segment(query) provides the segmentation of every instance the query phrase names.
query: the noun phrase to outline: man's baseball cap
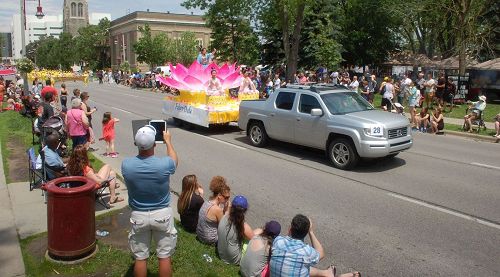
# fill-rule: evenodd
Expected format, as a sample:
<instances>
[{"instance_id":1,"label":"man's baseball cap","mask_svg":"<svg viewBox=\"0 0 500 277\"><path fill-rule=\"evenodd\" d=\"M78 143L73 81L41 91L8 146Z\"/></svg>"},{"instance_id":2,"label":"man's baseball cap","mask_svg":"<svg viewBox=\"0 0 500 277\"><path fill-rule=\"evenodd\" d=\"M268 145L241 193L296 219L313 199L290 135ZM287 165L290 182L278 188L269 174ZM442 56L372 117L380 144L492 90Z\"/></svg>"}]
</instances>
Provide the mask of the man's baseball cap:
<instances>
[{"instance_id":1,"label":"man's baseball cap","mask_svg":"<svg viewBox=\"0 0 500 277\"><path fill-rule=\"evenodd\" d=\"M480 97L479 95L479 100L482 101L484 101L485 103L486 99L486 96L482 95Z\"/></svg>"},{"instance_id":2,"label":"man's baseball cap","mask_svg":"<svg viewBox=\"0 0 500 277\"><path fill-rule=\"evenodd\" d=\"M146 125L146 126L140 128L137 132L135 136L135 144L139 149L140 150L148 150L152 148L155 144L155 141L156 131L154 127L150 125Z\"/></svg>"},{"instance_id":3,"label":"man's baseball cap","mask_svg":"<svg viewBox=\"0 0 500 277\"><path fill-rule=\"evenodd\" d=\"M265 224L264 231L266 233L272 236L273 237L275 237L279 235L281 231L281 226L277 221L271 220Z\"/></svg>"},{"instance_id":4,"label":"man's baseball cap","mask_svg":"<svg viewBox=\"0 0 500 277\"><path fill-rule=\"evenodd\" d=\"M238 195L233 199L232 204L232 206L236 207L240 207L241 208L246 209L248 208L248 204L247 200L244 196L240 195Z\"/></svg>"}]
</instances>

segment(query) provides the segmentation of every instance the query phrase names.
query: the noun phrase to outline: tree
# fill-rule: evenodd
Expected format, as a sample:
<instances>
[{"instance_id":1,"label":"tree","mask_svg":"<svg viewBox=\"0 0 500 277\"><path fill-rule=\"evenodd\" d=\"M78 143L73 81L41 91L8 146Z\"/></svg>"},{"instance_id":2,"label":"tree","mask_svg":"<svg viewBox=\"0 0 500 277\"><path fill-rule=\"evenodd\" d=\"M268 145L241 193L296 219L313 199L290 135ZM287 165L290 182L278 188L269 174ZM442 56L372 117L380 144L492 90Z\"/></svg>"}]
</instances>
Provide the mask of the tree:
<instances>
[{"instance_id":1,"label":"tree","mask_svg":"<svg viewBox=\"0 0 500 277\"><path fill-rule=\"evenodd\" d=\"M276 0L276 6L279 19L279 24L282 30L283 50L285 55L286 67L286 80L293 80L293 76L297 70L299 45L300 46L301 33L303 22L304 12L306 5L310 3L310 1L304 0Z\"/></svg>"},{"instance_id":2,"label":"tree","mask_svg":"<svg viewBox=\"0 0 500 277\"><path fill-rule=\"evenodd\" d=\"M152 36L150 27L147 23L144 27L140 26L139 29L141 36L137 42L133 46L134 50L137 55L137 59L139 62L143 62L147 63L150 67L150 69L154 68L155 66L163 64L167 60L168 56L168 52L167 45L168 40L167 36L163 33Z\"/></svg>"},{"instance_id":3,"label":"tree","mask_svg":"<svg viewBox=\"0 0 500 277\"><path fill-rule=\"evenodd\" d=\"M173 40L174 45L170 46L172 52L175 58L171 61L179 62L186 65L192 63L196 59L198 52L197 45L198 47L198 42L196 41L196 37L194 33L190 32L183 32L178 40Z\"/></svg>"},{"instance_id":4,"label":"tree","mask_svg":"<svg viewBox=\"0 0 500 277\"><path fill-rule=\"evenodd\" d=\"M35 65L37 62L37 57L36 53L38 48L40 45L40 40L38 40L33 42L32 42L27 45L26 46L26 57L35 62ZM42 39L41 37L40 39Z\"/></svg>"},{"instance_id":5,"label":"tree","mask_svg":"<svg viewBox=\"0 0 500 277\"><path fill-rule=\"evenodd\" d=\"M330 69L337 67L342 60L342 46L339 41L341 37L340 25L334 21L338 12L335 2L330 0L318 0L313 2L310 6L306 7L304 19L303 35L301 41L301 46L299 52L299 58L298 63L300 67L313 68L322 65Z\"/></svg>"},{"instance_id":6,"label":"tree","mask_svg":"<svg viewBox=\"0 0 500 277\"><path fill-rule=\"evenodd\" d=\"M394 31L397 27L397 21L391 12L386 11L390 0L374 0L370 1L356 0L340 1L341 15L340 21L342 25L343 36L341 42L345 50L342 54L347 63L360 65L375 64L383 62L391 51L398 49L398 43Z\"/></svg>"},{"instance_id":7,"label":"tree","mask_svg":"<svg viewBox=\"0 0 500 277\"><path fill-rule=\"evenodd\" d=\"M205 17L207 21L207 25L212 29L212 47L218 50L217 56L223 59L230 59L245 64L256 64L259 57L259 43L258 38L252 28L250 22L254 0L219 0L215 1L207 0L185 0L182 5L188 8L199 8L203 10L207 10Z\"/></svg>"},{"instance_id":8,"label":"tree","mask_svg":"<svg viewBox=\"0 0 500 277\"><path fill-rule=\"evenodd\" d=\"M77 51L77 56L80 61L85 63L90 66L93 70L110 66L110 55L109 57L110 47L108 42L109 38L110 21L106 18L102 18L97 25L91 25L83 27L78 30L79 35L75 38Z\"/></svg>"}]
</instances>

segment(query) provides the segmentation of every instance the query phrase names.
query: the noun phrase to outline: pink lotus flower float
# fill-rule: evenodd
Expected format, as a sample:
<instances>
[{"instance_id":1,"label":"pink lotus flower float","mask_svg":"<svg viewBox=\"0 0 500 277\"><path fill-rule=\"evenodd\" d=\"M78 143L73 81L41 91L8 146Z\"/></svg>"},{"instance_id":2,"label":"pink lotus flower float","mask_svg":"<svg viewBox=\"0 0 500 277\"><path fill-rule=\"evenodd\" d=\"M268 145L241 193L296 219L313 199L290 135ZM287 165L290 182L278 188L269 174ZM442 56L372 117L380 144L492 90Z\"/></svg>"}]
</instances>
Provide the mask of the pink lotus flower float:
<instances>
[{"instance_id":1,"label":"pink lotus flower float","mask_svg":"<svg viewBox=\"0 0 500 277\"><path fill-rule=\"evenodd\" d=\"M157 80L166 85L174 88L180 91L192 91L190 92L206 91L209 85L212 70L217 70L217 78L222 86L222 90L225 91L229 89L239 87L243 78L240 73L239 67L235 64L231 65L225 64L220 67L214 63L210 64L205 68L195 60L188 69L183 64L178 63L175 67L169 64L171 75L170 77L158 77Z\"/></svg>"}]
</instances>

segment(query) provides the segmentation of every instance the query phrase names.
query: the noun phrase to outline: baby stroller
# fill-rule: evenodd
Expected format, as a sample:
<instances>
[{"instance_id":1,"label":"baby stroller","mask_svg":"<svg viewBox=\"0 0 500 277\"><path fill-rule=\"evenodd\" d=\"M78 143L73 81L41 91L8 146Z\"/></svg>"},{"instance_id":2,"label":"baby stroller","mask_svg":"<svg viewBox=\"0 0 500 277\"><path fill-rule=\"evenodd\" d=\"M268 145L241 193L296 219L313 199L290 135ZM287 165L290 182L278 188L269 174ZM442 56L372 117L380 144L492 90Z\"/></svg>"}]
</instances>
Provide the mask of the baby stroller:
<instances>
[{"instance_id":1,"label":"baby stroller","mask_svg":"<svg viewBox=\"0 0 500 277\"><path fill-rule=\"evenodd\" d=\"M57 134L60 140L61 145L58 150L60 156L63 157L67 156L67 147L66 142L68 138L67 131L66 133L64 122L62 118L58 116L53 116L48 119L44 123L41 128L40 133L40 139L42 148L46 145L45 141L47 137L51 134Z\"/></svg>"},{"instance_id":2,"label":"baby stroller","mask_svg":"<svg viewBox=\"0 0 500 277\"><path fill-rule=\"evenodd\" d=\"M404 106L403 106L399 103L393 103L391 99L389 99L391 106L391 112L394 113L400 114L404 116L405 116L404 110Z\"/></svg>"}]
</instances>

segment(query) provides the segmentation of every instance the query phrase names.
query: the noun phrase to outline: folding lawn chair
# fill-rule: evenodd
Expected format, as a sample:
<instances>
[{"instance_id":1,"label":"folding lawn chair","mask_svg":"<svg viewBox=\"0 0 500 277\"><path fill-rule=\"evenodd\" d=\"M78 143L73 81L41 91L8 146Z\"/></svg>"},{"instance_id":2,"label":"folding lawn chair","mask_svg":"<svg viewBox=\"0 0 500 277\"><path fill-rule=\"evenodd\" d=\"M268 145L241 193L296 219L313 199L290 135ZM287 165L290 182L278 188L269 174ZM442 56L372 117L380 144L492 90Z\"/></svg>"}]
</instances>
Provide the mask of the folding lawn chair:
<instances>
[{"instance_id":1,"label":"folding lawn chair","mask_svg":"<svg viewBox=\"0 0 500 277\"><path fill-rule=\"evenodd\" d=\"M46 181L45 174L43 168L43 161L40 167L41 168L37 168L37 160L34 147L32 147L27 150L28 161L29 165L29 179L30 191L41 188L41 187Z\"/></svg>"},{"instance_id":2,"label":"folding lawn chair","mask_svg":"<svg viewBox=\"0 0 500 277\"><path fill-rule=\"evenodd\" d=\"M110 205L105 201L103 197L107 194L105 191L109 186L110 180L103 182L97 190L96 188L95 198L97 203L107 209L110 209Z\"/></svg>"}]
</instances>

